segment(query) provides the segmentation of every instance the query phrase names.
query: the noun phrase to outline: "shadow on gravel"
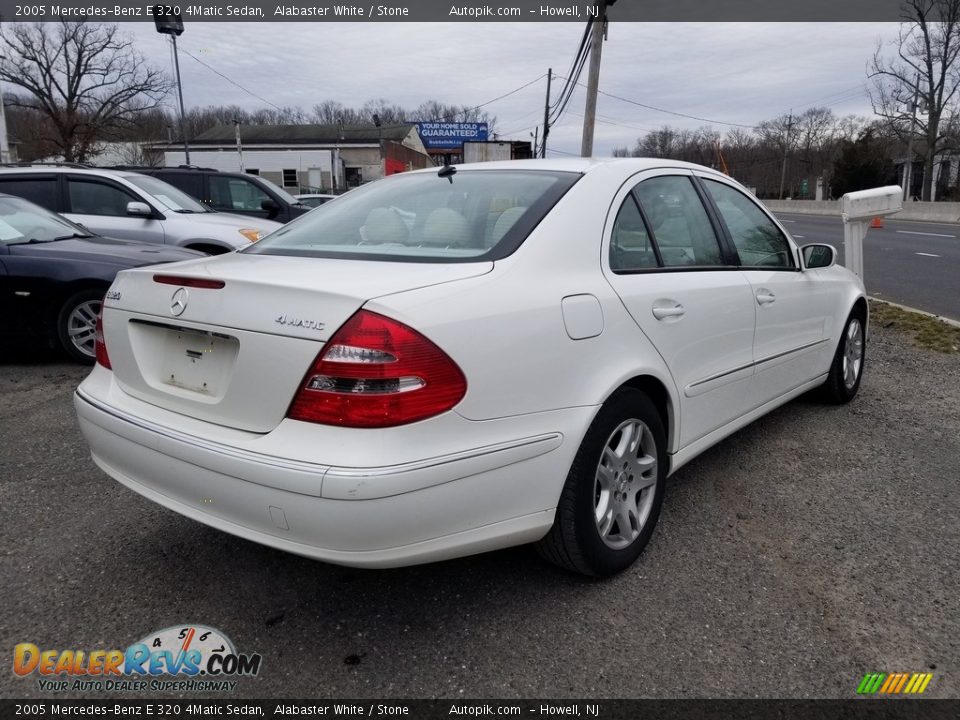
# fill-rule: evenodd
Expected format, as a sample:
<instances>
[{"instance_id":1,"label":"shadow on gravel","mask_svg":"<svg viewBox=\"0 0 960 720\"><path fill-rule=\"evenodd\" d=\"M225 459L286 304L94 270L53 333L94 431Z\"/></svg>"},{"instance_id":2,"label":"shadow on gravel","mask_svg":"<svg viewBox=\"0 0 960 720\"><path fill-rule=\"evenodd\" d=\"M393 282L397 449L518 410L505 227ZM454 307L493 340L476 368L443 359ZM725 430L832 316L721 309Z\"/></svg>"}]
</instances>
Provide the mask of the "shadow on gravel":
<instances>
[{"instance_id":1,"label":"shadow on gravel","mask_svg":"<svg viewBox=\"0 0 960 720\"><path fill-rule=\"evenodd\" d=\"M4 344L0 349L0 367L7 365L26 365L30 366L71 363L70 359L59 349L54 349L31 347L10 347ZM83 367L77 364L78 367Z\"/></svg>"}]
</instances>

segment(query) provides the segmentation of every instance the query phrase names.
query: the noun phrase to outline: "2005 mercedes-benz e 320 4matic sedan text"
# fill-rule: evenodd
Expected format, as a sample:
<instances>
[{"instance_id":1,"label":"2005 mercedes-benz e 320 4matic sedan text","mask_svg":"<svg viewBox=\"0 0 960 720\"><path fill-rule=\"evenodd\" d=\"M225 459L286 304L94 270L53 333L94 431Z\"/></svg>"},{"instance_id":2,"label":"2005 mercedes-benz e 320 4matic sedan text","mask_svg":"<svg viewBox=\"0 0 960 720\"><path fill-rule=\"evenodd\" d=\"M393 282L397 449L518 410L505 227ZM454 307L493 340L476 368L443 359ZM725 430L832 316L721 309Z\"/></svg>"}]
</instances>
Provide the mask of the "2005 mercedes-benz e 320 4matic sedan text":
<instances>
[{"instance_id":1,"label":"2005 mercedes-benz e 320 4matic sedan text","mask_svg":"<svg viewBox=\"0 0 960 720\"><path fill-rule=\"evenodd\" d=\"M860 279L836 264L829 245L798 246L756 200L729 177L702 167L665 160L488 162L398 175L355 190L235 254L119 274L104 303L97 365L75 394L81 427L99 467L131 489L186 516L260 543L336 563L374 568L419 563L534 541L548 559L581 573L604 576L630 566L649 539L657 519L667 475L722 438L779 405L819 385L833 401L846 402L857 393L863 366L867 309Z\"/></svg>"}]
</instances>

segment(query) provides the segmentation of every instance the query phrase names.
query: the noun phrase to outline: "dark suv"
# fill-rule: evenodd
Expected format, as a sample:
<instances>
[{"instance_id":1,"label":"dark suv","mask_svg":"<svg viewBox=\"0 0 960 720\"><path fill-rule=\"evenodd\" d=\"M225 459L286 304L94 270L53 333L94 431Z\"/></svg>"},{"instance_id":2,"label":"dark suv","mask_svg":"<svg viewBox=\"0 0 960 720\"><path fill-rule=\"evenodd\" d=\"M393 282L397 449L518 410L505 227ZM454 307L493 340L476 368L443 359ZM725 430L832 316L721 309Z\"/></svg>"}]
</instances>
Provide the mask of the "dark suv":
<instances>
[{"instance_id":1,"label":"dark suv","mask_svg":"<svg viewBox=\"0 0 960 720\"><path fill-rule=\"evenodd\" d=\"M267 219L284 223L312 209L270 181L255 175L219 171L215 169L182 166L161 168L124 166L121 168L157 177L187 193L215 210Z\"/></svg>"}]
</instances>

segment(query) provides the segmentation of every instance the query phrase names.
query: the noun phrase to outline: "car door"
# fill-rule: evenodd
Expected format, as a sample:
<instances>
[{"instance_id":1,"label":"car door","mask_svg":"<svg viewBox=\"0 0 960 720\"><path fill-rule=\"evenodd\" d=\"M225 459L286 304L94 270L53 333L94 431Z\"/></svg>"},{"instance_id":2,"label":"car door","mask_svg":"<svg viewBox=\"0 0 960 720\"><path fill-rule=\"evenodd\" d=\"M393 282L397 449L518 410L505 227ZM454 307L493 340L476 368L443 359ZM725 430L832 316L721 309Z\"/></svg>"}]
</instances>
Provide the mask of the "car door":
<instances>
[{"instance_id":1,"label":"car door","mask_svg":"<svg viewBox=\"0 0 960 720\"><path fill-rule=\"evenodd\" d=\"M2 220L0 220L0 334L24 336L42 334L46 325L45 313L48 309L50 292L48 279L43 276L41 264L32 258L21 254L15 254L10 246L4 244Z\"/></svg>"},{"instance_id":2,"label":"car door","mask_svg":"<svg viewBox=\"0 0 960 720\"><path fill-rule=\"evenodd\" d=\"M796 248L778 225L758 203L738 188L716 177L701 177L700 181L720 218L723 231L736 252L743 274L750 284L756 311L756 329L754 341L754 361L756 368L751 385L752 404L759 406L782 395L827 371L831 355L827 324L837 301L832 290L821 281L815 271L804 272L799 265Z\"/></svg>"},{"instance_id":3,"label":"car door","mask_svg":"<svg viewBox=\"0 0 960 720\"><path fill-rule=\"evenodd\" d=\"M726 424L747 410L745 397L751 377L755 310L751 287L718 240L717 234L689 171L649 171L634 178L616 195L608 222L603 271L639 327L663 357L674 379L681 399L678 450Z\"/></svg>"},{"instance_id":4,"label":"car door","mask_svg":"<svg viewBox=\"0 0 960 720\"><path fill-rule=\"evenodd\" d=\"M66 191L67 211L64 215L95 233L114 238L162 244L164 240L163 226L155 209L152 216L133 216L128 214L127 205L131 202L145 203L153 209L146 199L127 188L107 178L83 175L67 175L66 180Z\"/></svg>"},{"instance_id":5,"label":"car door","mask_svg":"<svg viewBox=\"0 0 960 720\"><path fill-rule=\"evenodd\" d=\"M0 336L9 335L15 331L16 316L14 313L14 291L7 272L4 257L8 252L4 244L0 241Z\"/></svg>"}]
</instances>

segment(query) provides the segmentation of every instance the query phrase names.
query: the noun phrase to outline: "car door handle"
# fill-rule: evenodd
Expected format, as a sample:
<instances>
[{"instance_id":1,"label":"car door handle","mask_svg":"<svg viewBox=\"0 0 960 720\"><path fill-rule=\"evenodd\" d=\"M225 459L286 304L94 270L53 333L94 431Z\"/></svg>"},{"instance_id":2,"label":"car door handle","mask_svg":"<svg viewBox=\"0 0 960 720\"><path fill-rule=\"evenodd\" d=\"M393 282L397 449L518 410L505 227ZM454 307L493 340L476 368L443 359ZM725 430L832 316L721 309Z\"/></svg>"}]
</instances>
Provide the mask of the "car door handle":
<instances>
[{"instance_id":1,"label":"car door handle","mask_svg":"<svg viewBox=\"0 0 960 720\"><path fill-rule=\"evenodd\" d=\"M666 320L670 318L679 318L685 314L685 309L683 305L679 303L667 304L661 304L657 303L652 308L652 312L655 318L659 320Z\"/></svg>"},{"instance_id":2,"label":"car door handle","mask_svg":"<svg viewBox=\"0 0 960 720\"><path fill-rule=\"evenodd\" d=\"M776 301L776 296L772 292L767 289L761 289L757 291L756 296L757 303L760 305L770 304Z\"/></svg>"}]
</instances>

